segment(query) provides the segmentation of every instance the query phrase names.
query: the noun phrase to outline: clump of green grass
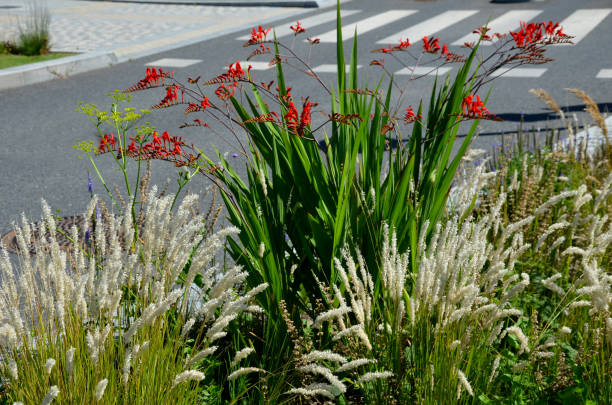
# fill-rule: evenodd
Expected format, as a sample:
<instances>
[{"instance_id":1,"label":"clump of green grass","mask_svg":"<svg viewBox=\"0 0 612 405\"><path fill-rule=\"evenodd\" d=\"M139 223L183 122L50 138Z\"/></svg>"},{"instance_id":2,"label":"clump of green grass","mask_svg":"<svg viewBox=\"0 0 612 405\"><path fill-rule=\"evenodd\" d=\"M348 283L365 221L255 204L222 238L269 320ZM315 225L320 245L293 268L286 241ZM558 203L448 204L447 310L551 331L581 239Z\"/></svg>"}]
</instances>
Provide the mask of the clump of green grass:
<instances>
[{"instance_id":1,"label":"clump of green grass","mask_svg":"<svg viewBox=\"0 0 612 405\"><path fill-rule=\"evenodd\" d=\"M38 55L43 55L49 52L49 27L51 19L50 13L45 3L39 0L32 0L27 3L27 10L28 14L25 23L19 26L19 33L17 43L17 48L20 54L29 56Z\"/></svg>"}]
</instances>

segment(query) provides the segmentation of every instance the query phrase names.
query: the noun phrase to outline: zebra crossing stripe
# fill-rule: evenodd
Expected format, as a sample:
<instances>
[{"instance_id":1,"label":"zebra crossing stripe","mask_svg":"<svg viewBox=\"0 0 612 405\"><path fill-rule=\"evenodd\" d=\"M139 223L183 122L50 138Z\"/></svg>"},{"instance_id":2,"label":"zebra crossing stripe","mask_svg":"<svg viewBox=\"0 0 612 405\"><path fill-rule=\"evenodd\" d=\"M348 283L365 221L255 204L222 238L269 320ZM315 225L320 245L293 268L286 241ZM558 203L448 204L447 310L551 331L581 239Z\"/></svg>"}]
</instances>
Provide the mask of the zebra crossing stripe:
<instances>
[{"instance_id":1,"label":"zebra crossing stripe","mask_svg":"<svg viewBox=\"0 0 612 405\"><path fill-rule=\"evenodd\" d=\"M564 33L574 36L572 42L576 44L586 37L593 29L605 19L612 10L612 9L580 9L582 10L577 10L560 23ZM558 45L571 45L569 44L555 44Z\"/></svg>"},{"instance_id":2,"label":"zebra crossing stripe","mask_svg":"<svg viewBox=\"0 0 612 405\"><path fill-rule=\"evenodd\" d=\"M389 11L370 17L342 27L342 36L344 41L353 37L356 27L358 35L363 34L375 29L379 28L417 12L417 10L389 10ZM331 43L336 43L336 30L334 29L318 36L320 42Z\"/></svg>"},{"instance_id":3,"label":"zebra crossing stripe","mask_svg":"<svg viewBox=\"0 0 612 405\"><path fill-rule=\"evenodd\" d=\"M508 33L511 30L517 29L520 25L520 21L530 21L542 12L542 10L536 10L532 9L530 10L515 10L509 11L497 18L491 21L487 25L491 30L490 32ZM452 45L459 46L467 42L478 41L478 34L471 33L452 43ZM480 46L493 44L492 42L481 42Z\"/></svg>"},{"instance_id":4,"label":"zebra crossing stripe","mask_svg":"<svg viewBox=\"0 0 612 405\"><path fill-rule=\"evenodd\" d=\"M500 68L491 74L491 77L498 77L500 76L508 78L510 77L515 78L538 78L542 76L547 70L546 68Z\"/></svg>"},{"instance_id":5,"label":"zebra crossing stripe","mask_svg":"<svg viewBox=\"0 0 612 405\"><path fill-rule=\"evenodd\" d=\"M337 64L324 64L313 68L313 71L319 73L337 73ZM350 65L346 65L346 70L350 69ZM363 66L361 65L357 65L357 68L359 69Z\"/></svg>"},{"instance_id":6,"label":"zebra crossing stripe","mask_svg":"<svg viewBox=\"0 0 612 405\"><path fill-rule=\"evenodd\" d=\"M399 43L400 39L405 39L407 38L412 42L420 41L423 36L428 36L444 29L456 23L477 13L478 13L478 10L450 10L412 26L402 31L376 42L380 44L394 44Z\"/></svg>"},{"instance_id":7,"label":"zebra crossing stripe","mask_svg":"<svg viewBox=\"0 0 612 405\"><path fill-rule=\"evenodd\" d=\"M243 69L246 70L250 64L252 70L267 70L273 67L275 65L270 65L269 62L259 61L239 61L240 64ZM225 66L225 70L226 69L230 68L227 66Z\"/></svg>"},{"instance_id":8,"label":"zebra crossing stripe","mask_svg":"<svg viewBox=\"0 0 612 405\"><path fill-rule=\"evenodd\" d=\"M336 11L334 10L300 20L300 24L306 29L306 34L309 35L309 29L316 26L329 22L336 21ZM289 27L293 24L289 22L285 24L273 27L273 31L276 33L276 37L280 38L294 33ZM345 17L359 13L362 10L342 10L342 17ZM235 39L247 42L250 38L250 35L246 35Z\"/></svg>"},{"instance_id":9,"label":"zebra crossing stripe","mask_svg":"<svg viewBox=\"0 0 612 405\"><path fill-rule=\"evenodd\" d=\"M412 75L417 76L430 75L443 75L449 72L453 68L449 67L434 67L422 66L418 66L414 68L404 68L400 70L395 73L397 75Z\"/></svg>"},{"instance_id":10,"label":"zebra crossing stripe","mask_svg":"<svg viewBox=\"0 0 612 405\"><path fill-rule=\"evenodd\" d=\"M202 60L198 59L186 59L168 58L164 58L148 63L146 63L145 66L168 67L180 68L185 67L202 62Z\"/></svg>"},{"instance_id":11,"label":"zebra crossing stripe","mask_svg":"<svg viewBox=\"0 0 612 405\"><path fill-rule=\"evenodd\" d=\"M612 79L612 69L601 69L596 76L596 78L605 79Z\"/></svg>"}]
</instances>

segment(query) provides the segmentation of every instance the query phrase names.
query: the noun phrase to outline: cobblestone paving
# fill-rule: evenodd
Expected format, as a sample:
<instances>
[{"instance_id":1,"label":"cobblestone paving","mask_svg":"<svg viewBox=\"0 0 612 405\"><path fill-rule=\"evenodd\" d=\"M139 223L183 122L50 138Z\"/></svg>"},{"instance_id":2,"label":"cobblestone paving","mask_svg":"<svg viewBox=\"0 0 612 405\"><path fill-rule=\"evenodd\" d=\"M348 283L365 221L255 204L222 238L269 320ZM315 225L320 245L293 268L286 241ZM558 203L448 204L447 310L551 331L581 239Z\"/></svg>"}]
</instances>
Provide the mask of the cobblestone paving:
<instances>
[{"instance_id":1,"label":"cobblestone paving","mask_svg":"<svg viewBox=\"0 0 612 405\"><path fill-rule=\"evenodd\" d=\"M114 51L123 56L159 46L166 46L183 41L196 39L200 36L241 27L247 27L265 19L280 18L294 14L300 8L244 7L193 6L164 4L160 5L59 0L47 0L51 15L50 34L51 50L69 52ZM26 11L24 0L0 0L0 40L14 38L18 31L19 20L23 22Z\"/></svg>"}]
</instances>

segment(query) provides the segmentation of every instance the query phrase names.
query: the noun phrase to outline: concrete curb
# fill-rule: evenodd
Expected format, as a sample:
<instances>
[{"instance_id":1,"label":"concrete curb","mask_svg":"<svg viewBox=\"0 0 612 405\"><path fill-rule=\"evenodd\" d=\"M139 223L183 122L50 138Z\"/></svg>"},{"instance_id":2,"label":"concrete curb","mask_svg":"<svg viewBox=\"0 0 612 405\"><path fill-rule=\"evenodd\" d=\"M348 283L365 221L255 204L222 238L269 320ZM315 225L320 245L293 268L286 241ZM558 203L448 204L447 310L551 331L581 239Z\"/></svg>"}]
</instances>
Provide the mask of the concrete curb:
<instances>
[{"instance_id":1,"label":"concrete curb","mask_svg":"<svg viewBox=\"0 0 612 405\"><path fill-rule=\"evenodd\" d=\"M64 78L76 74L107 67L118 62L118 59L113 52L93 52L89 53L70 56L49 61L35 63L8 68L0 70L0 90L8 89L41 82L59 78Z\"/></svg>"}]
</instances>

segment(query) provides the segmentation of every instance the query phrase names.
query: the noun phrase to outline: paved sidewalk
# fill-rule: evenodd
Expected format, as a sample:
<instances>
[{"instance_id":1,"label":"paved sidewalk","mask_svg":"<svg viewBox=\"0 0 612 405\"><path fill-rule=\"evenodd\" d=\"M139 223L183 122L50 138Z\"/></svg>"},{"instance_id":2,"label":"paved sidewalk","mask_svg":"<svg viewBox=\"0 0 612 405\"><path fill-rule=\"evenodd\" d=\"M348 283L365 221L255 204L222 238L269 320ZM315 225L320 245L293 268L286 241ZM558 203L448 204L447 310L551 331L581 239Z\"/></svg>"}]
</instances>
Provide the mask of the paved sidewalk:
<instances>
[{"instance_id":1,"label":"paved sidewalk","mask_svg":"<svg viewBox=\"0 0 612 405\"><path fill-rule=\"evenodd\" d=\"M152 4L158 0L103 1L46 0L51 15L50 40L52 51L73 52L80 54L72 57L0 70L0 90L71 75L186 45L229 33L247 30L251 27L288 17L297 16L312 9L301 7L275 7L263 6L265 2L282 3L276 0L258 0L250 1L216 0L215 4L222 3L226 6L173 4L180 0L168 0L164 3ZM27 13L23 0L0 0L0 41L17 34L16 21ZM284 0L284 4L303 5L304 0ZM332 6L336 1L318 0L323 6ZM252 3L257 6L239 7L232 4ZM193 0L197 2L206 3L206 0Z\"/></svg>"}]
</instances>

